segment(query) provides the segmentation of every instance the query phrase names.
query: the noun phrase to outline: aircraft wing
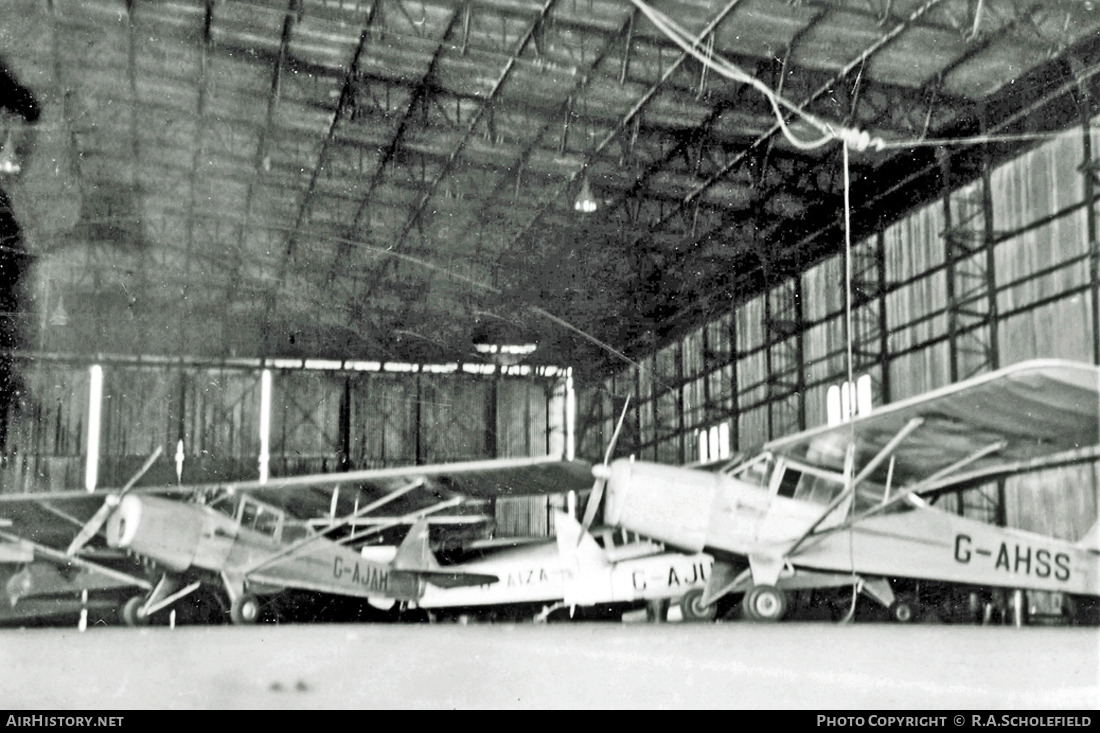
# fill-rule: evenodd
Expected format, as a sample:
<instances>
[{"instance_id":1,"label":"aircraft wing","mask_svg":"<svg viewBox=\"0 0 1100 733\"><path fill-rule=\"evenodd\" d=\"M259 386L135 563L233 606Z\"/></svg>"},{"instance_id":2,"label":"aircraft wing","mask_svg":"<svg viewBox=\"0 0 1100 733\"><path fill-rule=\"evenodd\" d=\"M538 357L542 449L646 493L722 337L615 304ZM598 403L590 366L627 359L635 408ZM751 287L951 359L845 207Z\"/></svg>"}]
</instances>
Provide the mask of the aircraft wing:
<instances>
[{"instance_id":1,"label":"aircraft wing","mask_svg":"<svg viewBox=\"0 0 1100 733\"><path fill-rule=\"evenodd\" d=\"M17 494L0 494L0 520L6 520L11 533L44 546L64 551L84 524L103 506L107 492L66 491L62 492L40 492Z\"/></svg>"},{"instance_id":2,"label":"aircraft wing","mask_svg":"<svg viewBox=\"0 0 1100 733\"><path fill-rule=\"evenodd\" d=\"M225 483L216 488L245 492L282 507L296 517L344 516L413 482L418 482L422 486L386 504L384 508L364 518L364 522L378 516L400 516L412 514L447 498L462 496L466 501L434 517L440 523L448 516L484 517L489 500L495 497L558 493L590 490L593 482L590 464L580 461L565 461L555 457L502 459L373 469L348 472L272 478L262 485L257 481ZM443 531L448 537L481 536L473 525L454 524Z\"/></svg>"},{"instance_id":3,"label":"aircraft wing","mask_svg":"<svg viewBox=\"0 0 1100 733\"><path fill-rule=\"evenodd\" d=\"M372 487L385 493L409 481L424 480L427 486L437 490L452 492L475 498L555 493L592 488L591 464L581 461L566 461L553 456L530 458L501 459L373 469L350 472L279 478L272 478L265 485L254 482L237 482L231 485L238 489L268 493L303 487L330 489L337 485Z\"/></svg>"},{"instance_id":4,"label":"aircraft wing","mask_svg":"<svg viewBox=\"0 0 1100 733\"><path fill-rule=\"evenodd\" d=\"M856 450L855 474L916 418L922 421L891 453L894 459L892 486L903 487L923 480L922 495L954 490L1014 473L1100 457L1100 368L1089 364L1057 360L1034 360L1017 364L874 410L871 414L837 425L818 428L767 443L765 450L808 464L842 472L848 443L854 439ZM884 484L890 464L885 459L870 476L873 481ZM943 470L962 463L957 470Z\"/></svg>"}]
</instances>

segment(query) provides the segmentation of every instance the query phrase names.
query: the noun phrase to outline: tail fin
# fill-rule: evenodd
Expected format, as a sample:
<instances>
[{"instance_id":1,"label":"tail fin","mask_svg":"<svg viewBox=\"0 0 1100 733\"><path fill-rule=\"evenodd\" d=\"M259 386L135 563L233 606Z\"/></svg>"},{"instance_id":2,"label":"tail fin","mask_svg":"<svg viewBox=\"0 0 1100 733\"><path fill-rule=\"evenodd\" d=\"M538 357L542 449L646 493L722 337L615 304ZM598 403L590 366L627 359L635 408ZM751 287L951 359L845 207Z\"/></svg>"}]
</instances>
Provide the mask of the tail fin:
<instances>
[{"instance_id":1,"label":"tail fin","mask_svg":"<svg viewBox=\"0 0 1100 733\"><path fill-rule=\"evenodd\" d=\"M1081 540L1076 543L1079 546L1093 551L1100 552L1100 521L1097 521Z\"/></svg>"},{"instance_id":2,"label":"tail fin","mask_svg":"<svg viewBox=\"0 0 1100 733\"><path fill-rule=\"evenodd\" d=\"M555 531L560 556L564 564L568 567L576 565L585 565L606 566L608 562L604 551L590 534L583 531L582 525L571 515L563 512L555 512Z\"/></svg>"},{"instance_id":3,"label":"tail fin","mask_svg":"<svg viewBox=\"0 0 1100 733\"><path fill-rule=\"evenodd\" d=\"M429 523L421 518L410 530L406 537L398 548L391 567L395 570L412 572L420 579L442 588L491 584L500 580L497 576L488 574L467 572L460 566L441 567L431 550L429 544Z\"/></svg>"},{"instance_id":4,"label":"tail fin","mask_svg":"<svg viewBox=\"0 0 1100 733\"><path fill-rule=\"evenodd\" d=\"M397 570L426 570L438 568L439 564L430 549L429 542L429 523L422 518L414 524L399 547L393 561L392 567Z\"/></svg>"}]
</instances>

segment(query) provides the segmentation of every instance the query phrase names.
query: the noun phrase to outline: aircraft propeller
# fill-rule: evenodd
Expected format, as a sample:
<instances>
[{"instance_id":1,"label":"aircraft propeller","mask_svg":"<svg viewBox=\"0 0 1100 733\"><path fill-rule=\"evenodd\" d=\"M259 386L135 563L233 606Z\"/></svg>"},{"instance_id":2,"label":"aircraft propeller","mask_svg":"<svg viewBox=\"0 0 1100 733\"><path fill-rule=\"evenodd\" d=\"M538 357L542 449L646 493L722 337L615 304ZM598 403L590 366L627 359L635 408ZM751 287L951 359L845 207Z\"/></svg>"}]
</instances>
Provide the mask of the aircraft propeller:
<instances>
[{"instance_id":1,"label":"aircraft propeller","mask_svg":"<svg viewBox=\"0 0 1100 733\"><path fill-rule=\"evenodd\" d=\"M582 522L582 529L578 543L587 533L591 526L602 500L603 495L610 473L608 466L624 421L626 416L630 398L628 394L621 414L605 454L603 464L593 467L593 472L595 479Z\"/></svg>"},{"instance_id":2,"label":"aircraft propeller","mask_svg":"<svg viewBox=\"0 0 1100 733\"><path fill-rule=\"evenodd\" d=\"M159 456L163 450L162 446L158 446L145 462L139 471L116 493L111 493L106 496L104 503L81 529L66 550L66 555L72 558L89 541L97 534L107 520L113 510L136 483L148 470Z\"/></svg>"}]
</instances>

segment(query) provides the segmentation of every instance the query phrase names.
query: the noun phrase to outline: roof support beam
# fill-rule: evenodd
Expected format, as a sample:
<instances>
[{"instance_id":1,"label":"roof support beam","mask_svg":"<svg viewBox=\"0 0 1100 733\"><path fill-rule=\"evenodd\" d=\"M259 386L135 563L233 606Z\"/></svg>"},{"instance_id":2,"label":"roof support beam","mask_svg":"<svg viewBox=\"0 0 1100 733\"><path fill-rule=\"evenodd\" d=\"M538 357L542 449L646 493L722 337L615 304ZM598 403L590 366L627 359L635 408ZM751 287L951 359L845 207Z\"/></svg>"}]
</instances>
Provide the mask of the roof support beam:
<instances>
[{"instance_id":1,"label":"roof support beam","mask_svg":"<svg viewBox=\"0 0 1100 733\"><path fill-rule=\"evenodd\" d=\"M558 202L565 193L570 190L576 180L591 164L601 152L624 132L672 75L676 72L689 57L689 53L683 52L663 74L660 79L651 86L619 121L609 134L593 149L583 166L570 177L554 196L549 197L533 218L513 239L507 249L511 249L531 231L548 208ZM744 0L731 0L704 29L699 38L705 38Z\"/></svg>"},{"instance_id":2,"label":"roof support beam","mask_svg":"<svg viewBox=\"0 0 1100 733\"><path fill-rule=\"evenodd\" d=\"M264 123L253 159L251 178L246 190L245 203L245 219L239 230L237 241L237 262L233 277L229 278L224 305L223 322L229 322L232 303L235 291L235 284L239 277L243 264L244 241L250 226L255 193L261 174L261 169L270 166L268 155L269 138L274 124L275 110L279 102L283 69L289 52L289 45L295 20L297 16L300 0L288 0L288 6L283 18L283 23L279 49L273 66L272 81L268 97ZM261 343L265 352L270 348L267 331L268 324L265 316L263 337ZM225 347L228 353L230 344L226 342Z\"/></svg>"},{"instance_id":3,"label":"roof support beam","mask_svg":"<svg viewBox=\"0 0 1100 733\"><path fill-rule=\"evenodd\" d=\"M452 16L440 38L440 42L423 76L415 87L394 133L380 155L378 163L367 187L367 191L360 201L348 235L357 233L362 217L369 207L376 189L382 180L387 167L392 161L402 140L414 113L425 100L440 57L445 49L445 41L458 17L457 11ZM341 243L336 252L326 284L331 285L343 261L349 255L349 247L347 243ZM465 23L469 24L469 5L465 11Z\"/></svg>"},{"instance_id":4,"label":"roof support beam","mask_svg":"<svg viewBox=\"0 0 1100 733\"><path fill-rule=\"evenodd\" d=\"M211 28L213 20L215 0L205 0L201 46L199 53L199 66L196 81L198 92L197 112L192 140L193 149L189 179L189 196L186 217L187 234L186 239L185 274L181 287L184 304L189 302L189 294L193 280L192 269L192 255L194 248L195 216L198 183L206 130L207 82L208 59L212 43ZM181 355L187 352L192 346L186 330L191 320L186 313L179 313L177 321L178 327L182 332L177 342Z\"/></svg>"},{"instance_id":5,"label":"roof support beam","mask_svg":"<svg viewBox=\"0 0 1100 733\"><path fill-rule=\"evenodd\" d=\"M519 58L536 34L540 26L558 0L546 0L539 14L533 21L517 44L491 90L466 128L465 132L437 174L419 198L395 242L391 245L392 249L401 249L409 233L420 221L430 200L442 179L450 172L455 162L485 115L490 112L495 100ZM384 271L390 267L394 260L388 258L377 269L378 274L375 282L361 291L360 296L353 305L351 312L361 311L363 303L368 301L378 281L383 277Z\"/></svg>"}]
</instances>

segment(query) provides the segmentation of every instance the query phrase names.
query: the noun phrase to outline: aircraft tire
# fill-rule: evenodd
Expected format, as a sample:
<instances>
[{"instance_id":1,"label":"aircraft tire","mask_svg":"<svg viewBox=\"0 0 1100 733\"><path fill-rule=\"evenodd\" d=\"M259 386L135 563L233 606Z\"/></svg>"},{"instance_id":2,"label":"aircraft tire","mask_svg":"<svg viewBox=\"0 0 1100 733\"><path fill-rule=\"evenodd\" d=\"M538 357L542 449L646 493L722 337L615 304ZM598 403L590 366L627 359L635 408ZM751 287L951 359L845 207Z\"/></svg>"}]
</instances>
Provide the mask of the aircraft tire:
<instances>
[{"instance_id":1,"label":"aircraft tire","mask_svg":"<svg viewBox=\"0 0 1100 733\"><path fill-rule=\"evenodd\" d=\"M780 620L786 613L788 604L786 594L781 590L769 585L755 586L746 593L742 602L742 606L745 618L755 621L772 622Z\"/></svg>"},{"instance_id":2,"label":"aircraft tire","mask_svg":"<svg viewBox=\"0 0 1100 733\"><path fill-rule=\"evenodd\" d=\"M259 602L256 596L250 593L246 593L232 601L230 612L230 616L233 624L240 625L254 624L258 620L260 608Z\"/></svg>"},{"instance_id":3,"label":"aircraft tire","mask_svg":"<svg viewBox=\"0 0 1100 733\"><path fill-rule=\"evenodd\" d=\"M717 612L717 604L712 604L708 606L703 606L701 602L704 592L702 589L694 589L684 594L680 601L681 614L684 621L693 622L703 622L712 621L716 618Z\"/></svg>"},{"instance_id":4,"label":"aircraft tire","mask_svg":"<svg viewBox=\"0 0 1100 733\"><path fill-rule=\"evenodd\" d=\"M145 597L138 595L130 598L124 605L121 611L122 620L126 626L134 627L145 626L149 624L149 617L141 612L141 608L145 602Z\"/></svg>"},{"instance_id":5,"label":"aircraft tire","mask_svg":"<svg viewBox=\"0 0 1100 733\"><path fill-rule=\"evenodd\" d=\"M897 623L913 623L919 614L919 605L914 597L907 595L903 595L898 597L890 607L889 610L890 619Z\"/></svg>"}]
</instances>

